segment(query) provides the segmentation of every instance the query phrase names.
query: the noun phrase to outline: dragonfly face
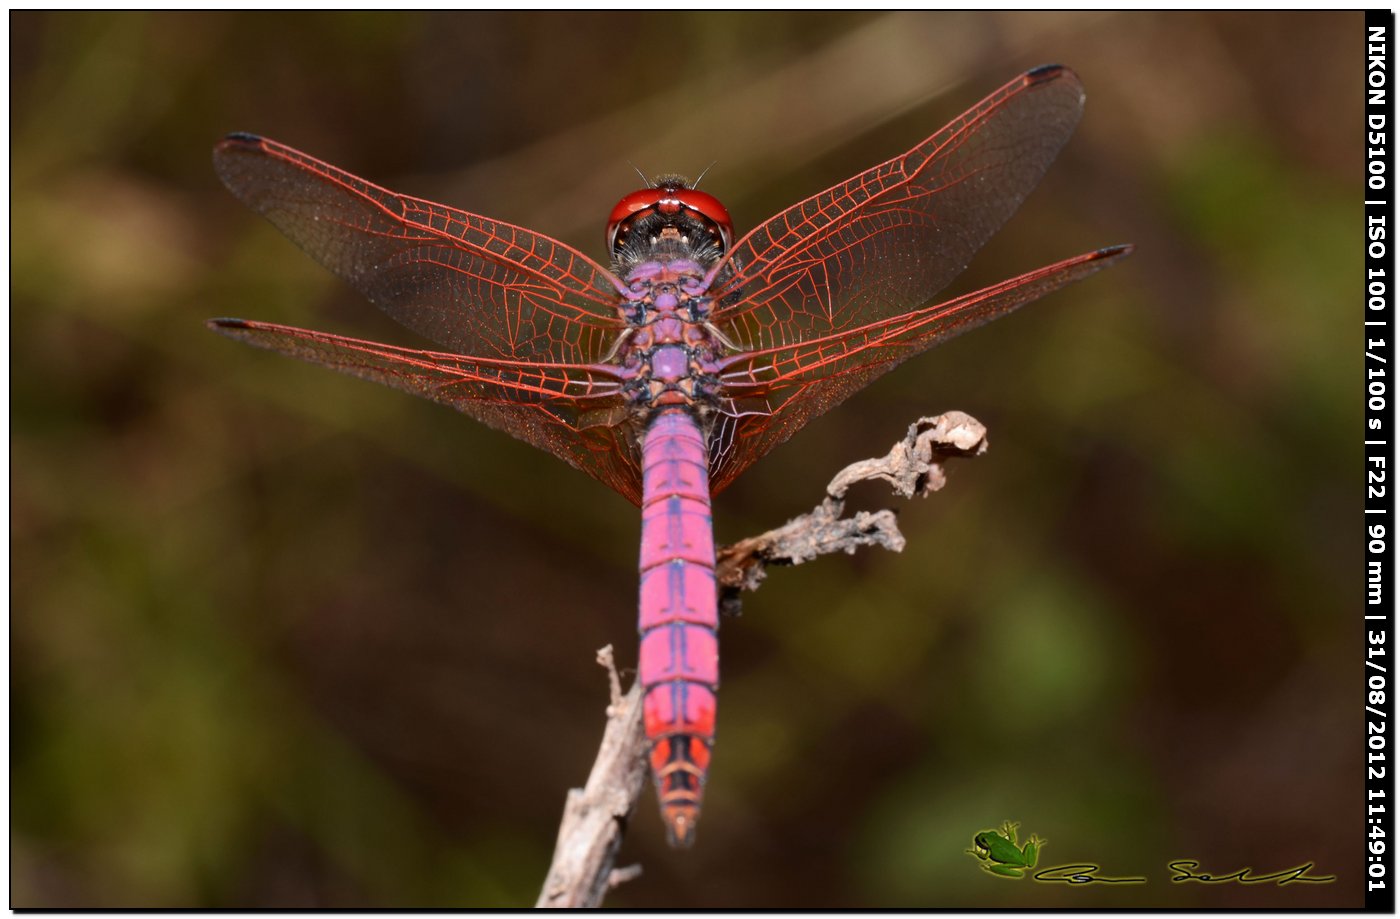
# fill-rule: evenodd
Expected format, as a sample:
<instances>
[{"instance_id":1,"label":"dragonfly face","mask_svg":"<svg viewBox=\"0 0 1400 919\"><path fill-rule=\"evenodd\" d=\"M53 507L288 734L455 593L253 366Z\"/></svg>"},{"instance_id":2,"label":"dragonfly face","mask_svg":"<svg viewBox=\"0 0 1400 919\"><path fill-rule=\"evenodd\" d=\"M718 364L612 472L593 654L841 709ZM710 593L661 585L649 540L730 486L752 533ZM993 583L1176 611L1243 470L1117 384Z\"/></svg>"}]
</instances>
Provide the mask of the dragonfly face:
<instances>
[{"instance_id":1,"label":"dragonfly face","mask_svg":"<svg viewBox=\"0 0 1400 919\"><path fill-rule=\"evenodd\" d=\"M1022 74L912 149L782 211L735 241L730 217L720 201L673 176L624 197L609 215L606 237L611 270L557 240L504 222L389 191L284 145L248 134L229 135L214 151L215 168L231 191L390 315L447 350L417 350L248 320L214 319L210 327L231 337L435 400L540 447L610 486L642 507L639 676L652 765L670 837L679 846L692 841L714 738L718 625L709 496L810 421L909 357L1084 277L1129 254L1127 245L1086 253L944 302L933 300L1032 190L1079 120L1084 97L1077 77L1065 68L1050 65Z\"/></svg>"},{"instance_id":2,"label":"dragonfly face","mask_svg":"<svg viewBox=\"0 0 1400 919\"><path fill-rule=\"evenodd\" d=\"M719 247L720 255L732 245L733 232L732 221L724 205L713 196L690 187L687 180L679 176L662 176L657 179L654 186L629 193L614 208L609 218L606 233L607 250L616 258L635 228L643 239L651 238L667 227L673 227L696 246L702 239ZM645 228L636 226L640 220L658 217L662 220L651 220ZM617 264L617 273L625 276L627 267Z\"/></svg>"}]
</instances>

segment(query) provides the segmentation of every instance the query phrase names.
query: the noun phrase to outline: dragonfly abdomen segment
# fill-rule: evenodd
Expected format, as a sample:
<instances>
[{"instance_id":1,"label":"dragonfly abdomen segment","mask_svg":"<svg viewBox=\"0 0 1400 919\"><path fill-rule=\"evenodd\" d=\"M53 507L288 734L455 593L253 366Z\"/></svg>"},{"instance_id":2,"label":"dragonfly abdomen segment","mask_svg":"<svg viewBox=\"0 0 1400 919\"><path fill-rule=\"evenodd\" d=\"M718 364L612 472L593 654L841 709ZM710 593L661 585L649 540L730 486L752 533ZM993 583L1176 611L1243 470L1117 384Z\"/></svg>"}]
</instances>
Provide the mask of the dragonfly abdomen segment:
<instances>
[{"instance_id":1,"label":"dragonfly abdomen segment","mask_svg":"<svg viewBox=\"0 0 1400 919\"><path fill-rule=\"evenodd\" d=\"M639 675L644 694L644 716L650 760L671 844L686 846L693 842L714 735L718 681L717 594L706 446L703 435L688 409L674 408L661 410L649 424L642 448L643 485L639 617L641 640Z\"/></svg>"}]
</instances>

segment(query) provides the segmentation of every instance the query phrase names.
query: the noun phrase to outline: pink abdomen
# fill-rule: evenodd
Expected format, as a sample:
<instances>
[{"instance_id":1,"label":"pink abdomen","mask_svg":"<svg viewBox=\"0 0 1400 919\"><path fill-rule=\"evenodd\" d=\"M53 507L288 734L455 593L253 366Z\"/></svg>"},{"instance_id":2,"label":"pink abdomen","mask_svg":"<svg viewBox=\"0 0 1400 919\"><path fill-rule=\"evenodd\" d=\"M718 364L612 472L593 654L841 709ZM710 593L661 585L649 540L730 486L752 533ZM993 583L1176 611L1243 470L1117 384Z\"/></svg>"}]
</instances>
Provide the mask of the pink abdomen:
<instances>
[{"instance_id":1,"label":"pink abdomen","mask_svg":"<svg viewBox=\"0 0 1400 919\"><path fill-rule=\"evenodd\" d=\"M639 619L641 642L639 670L644 694L644 716L652 769L671 844L683 846L692 843L713 742L718 681L717 595L707 456L703 434L687 411L676 409L659 412L647 429L642 450L643 479Z\"/></svg>"}]
</instances>

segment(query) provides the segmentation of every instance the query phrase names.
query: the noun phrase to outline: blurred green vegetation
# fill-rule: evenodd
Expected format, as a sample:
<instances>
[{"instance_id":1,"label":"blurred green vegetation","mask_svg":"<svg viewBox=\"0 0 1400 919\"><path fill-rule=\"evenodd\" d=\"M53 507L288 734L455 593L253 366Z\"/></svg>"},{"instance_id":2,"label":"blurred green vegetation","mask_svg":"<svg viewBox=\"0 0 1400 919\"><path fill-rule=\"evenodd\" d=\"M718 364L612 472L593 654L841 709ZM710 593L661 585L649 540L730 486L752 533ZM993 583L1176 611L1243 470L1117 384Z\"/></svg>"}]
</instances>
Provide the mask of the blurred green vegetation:
<instances>
[{"instance_id":1,"label":"blurred green vegetation","mask_svg":"<svg viewBox=\"0 0 1400 919\"><path fill-rule=\"evenodd\" d=\"M601 732L607 685L592 652L609 642L634 661L635 509L556 460L431 404L231 344L203 330L205 317L236 314L409 344L415 341L222 192L208 164L212 142L232 129L266 133L385 185L539 229L598 255L605 210L635 183L630 167L699 172L743 226L913 144L1023 68L1057 60L1078 69L1090 95L1084 123L1039 190L954 287L960 292L1102 244L1136 242L1131 261L897 370L775 452L716 502L720 538L747 536L805 510L844 463L884 452L916 417L961 408L988 423L992 451L953 468L946 491L901 510L905 553L832 558L774 575L724 627L720 738L697 848L670 852L646 798L622 854L646 873L608 898L617 907L1359 906L1359 558L1359 14L11 14L12 905L19 907L409 907L529 904L543 879L566 789L584 780ZM1089 860L1148 885L1087 889L989 879L964 852L975 833L1010 819L1048 840L1041 864ZM1315 864L1333 885L1183 887L1167 882L1166 861L1187 856L1224 870Z\"/></svg>"}]
</instances>

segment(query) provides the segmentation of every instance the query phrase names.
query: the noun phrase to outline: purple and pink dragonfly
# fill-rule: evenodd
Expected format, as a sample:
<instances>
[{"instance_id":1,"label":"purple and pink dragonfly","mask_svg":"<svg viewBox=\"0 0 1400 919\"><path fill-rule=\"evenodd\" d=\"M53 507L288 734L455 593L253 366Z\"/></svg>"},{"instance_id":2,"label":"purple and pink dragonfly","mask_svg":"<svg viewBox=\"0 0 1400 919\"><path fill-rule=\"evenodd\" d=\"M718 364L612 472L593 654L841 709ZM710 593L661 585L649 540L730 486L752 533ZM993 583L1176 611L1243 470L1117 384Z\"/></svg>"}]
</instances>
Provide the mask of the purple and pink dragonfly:
<instances>
[{"instance_id":1,"label":"purple and pink dragonfly","mask_svg":"<svg viewBox=\"0 0 1400 919\"><path fill-rule=\"evenodd\" d=\"M209 325L221 334L438 401L549 452L609 486L642 508L638 660L650 761L670 842L692 843L715 737L719 626L710 497L804 426L907 358L1105 267L1131 251L1126 245L1089 252L947 301L931 303L1035 187L1079 120L1085 95L1073 71L1046 65L1012 80L915 148L789 207L737 239L724 205L679 177L664 176L619 201L606 229L608 268L560 241L517 226L386 190L284 145L249 134L231 134L214 150L215 169L232 192L396 320L447 350L417 350L262 322L220 318Z\"/></svg>"}]
</instances>

